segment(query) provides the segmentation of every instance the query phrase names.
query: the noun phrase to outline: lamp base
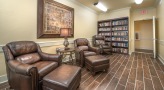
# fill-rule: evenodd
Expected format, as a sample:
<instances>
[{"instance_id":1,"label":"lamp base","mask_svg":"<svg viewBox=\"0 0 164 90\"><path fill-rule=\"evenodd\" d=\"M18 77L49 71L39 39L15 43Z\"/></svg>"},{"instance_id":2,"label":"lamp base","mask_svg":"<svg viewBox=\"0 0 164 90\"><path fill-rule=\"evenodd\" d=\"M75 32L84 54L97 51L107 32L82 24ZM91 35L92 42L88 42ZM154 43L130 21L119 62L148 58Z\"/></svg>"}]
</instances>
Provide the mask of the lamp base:
<instances>
[{"instance_id":1,"label":"lamp base","mask_svg":"<svg viewBox=\"0 0 164 90\"><path fill-rule=\"evenodd\" d=\"M68 47L69 43L67 38L65 37L63 45L65 46L65 50L66 50L70 49Z\"/></svg>"}]
</instances>

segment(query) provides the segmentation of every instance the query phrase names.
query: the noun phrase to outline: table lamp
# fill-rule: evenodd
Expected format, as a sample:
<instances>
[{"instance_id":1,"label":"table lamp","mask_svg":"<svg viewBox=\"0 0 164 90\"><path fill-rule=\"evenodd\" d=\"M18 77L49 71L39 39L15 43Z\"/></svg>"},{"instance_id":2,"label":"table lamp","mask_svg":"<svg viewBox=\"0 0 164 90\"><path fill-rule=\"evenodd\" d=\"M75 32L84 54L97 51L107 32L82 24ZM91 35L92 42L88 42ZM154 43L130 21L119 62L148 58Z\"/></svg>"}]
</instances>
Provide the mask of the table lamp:
<instances>
[{"instance_id":1,"label":"table lamp","mask_svg":"<svg viewBox=\"0 0 164 90\"><path fill-rule=\"evenodd\" d=\"M64 41L63 45L65 46L65 50L68 50L69 49L68 46L69 45L68 38L66 37L70 36L70 28L61 28L60 31L60 36L63 36L64 37Z\"/></svg>"}]
</instances>

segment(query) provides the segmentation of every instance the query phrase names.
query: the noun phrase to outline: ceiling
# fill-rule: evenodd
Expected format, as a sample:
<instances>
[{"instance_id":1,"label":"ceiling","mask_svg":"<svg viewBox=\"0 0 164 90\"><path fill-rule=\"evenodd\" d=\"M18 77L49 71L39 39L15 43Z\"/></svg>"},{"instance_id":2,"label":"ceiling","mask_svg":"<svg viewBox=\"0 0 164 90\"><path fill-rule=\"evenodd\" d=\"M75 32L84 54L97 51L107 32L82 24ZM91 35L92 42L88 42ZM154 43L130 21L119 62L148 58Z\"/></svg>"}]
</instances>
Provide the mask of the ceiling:
<instances>
[{"instance_id":1,"label":"ceiling","mask_svg":"<svg viewBox=\"0 0 164 90\"><path fill-rule=\"evenodd\" d=\"M93 4L97 2L101 2L106 8L107 6L108 12L110 10L114 10L122 8L131 7L131 9L137 9L149 7L153 7L157 5L157 3L161 0L143 0L142 4L139 5L135 4L134 0L75 0L90 8L98 12L103 12L101 11L94 6Z\"/></svg>"}]
</instances>

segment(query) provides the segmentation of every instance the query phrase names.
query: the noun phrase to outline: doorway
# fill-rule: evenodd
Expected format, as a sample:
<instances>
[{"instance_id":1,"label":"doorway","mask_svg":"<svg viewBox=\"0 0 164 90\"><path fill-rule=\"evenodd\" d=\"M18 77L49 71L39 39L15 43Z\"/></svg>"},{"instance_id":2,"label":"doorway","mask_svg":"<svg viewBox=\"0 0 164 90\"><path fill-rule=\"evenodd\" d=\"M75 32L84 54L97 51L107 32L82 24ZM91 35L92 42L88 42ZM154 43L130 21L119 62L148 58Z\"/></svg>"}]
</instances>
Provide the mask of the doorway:
<instances>
[{"instance_id":1,"label":"doorway","mask_svg":"<svg viewBox=\"0 0 164 90\"><path fill-rule=\"evenodd\" d=\"M149 53L153 53L153 20L151 19L147 20L143 20L135 21L134 24L135 41L135 52Z\"/></svg>"}]
</instances>

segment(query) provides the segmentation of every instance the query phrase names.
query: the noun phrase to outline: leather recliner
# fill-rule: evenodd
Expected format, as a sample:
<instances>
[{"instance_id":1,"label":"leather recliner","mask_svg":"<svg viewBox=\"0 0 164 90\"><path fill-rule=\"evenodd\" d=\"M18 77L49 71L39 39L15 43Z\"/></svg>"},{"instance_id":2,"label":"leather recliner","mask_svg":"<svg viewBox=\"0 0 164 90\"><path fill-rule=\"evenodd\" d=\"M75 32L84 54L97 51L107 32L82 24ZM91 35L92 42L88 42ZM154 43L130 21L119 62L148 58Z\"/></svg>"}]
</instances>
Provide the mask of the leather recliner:
<instances>
[{"instance_id":1,"label":"leather recliner","mask_svg":"<svg viewBox=\"0 0 164 90\"><path fill-rule=\"evenodd\" d=\"M99 54L99 50L100 49L91 47L88 40L84 38L79 38L74 40L75 54L76 59L80 66L83 67L85 63L85 57L89 56L98 55Z\"/></svg>"},{"instance_id":2,"label":"leather recliner","mask_svg":"<svg viewBox=\"0 0 164 90\"><path fill-rule=\"evenodd\" d=\"M32 41L16 41L6 44L7 45L3 47L4 54L5 56L6 68L8 80L10 87L10 89L19 90L41 90L42 84L42 78L60 65L62 60L61 61L62 55L52 54L43 53L39 45Z\"/></svg>"},{"instance_id":3,"label":"leather recliner","mask_svg":"<svg viewBox=\"0 0 164 90\"><path fill-rule=\"evenodd\" d=\"M112 49L111 42L107 43L106 41L105 43L105 36L99 35L94 35L93 38L93 44L95 47L99 47L100 51L101 54L105 53L108 54L112 54Z\"/></svg>"}]
</instances>

